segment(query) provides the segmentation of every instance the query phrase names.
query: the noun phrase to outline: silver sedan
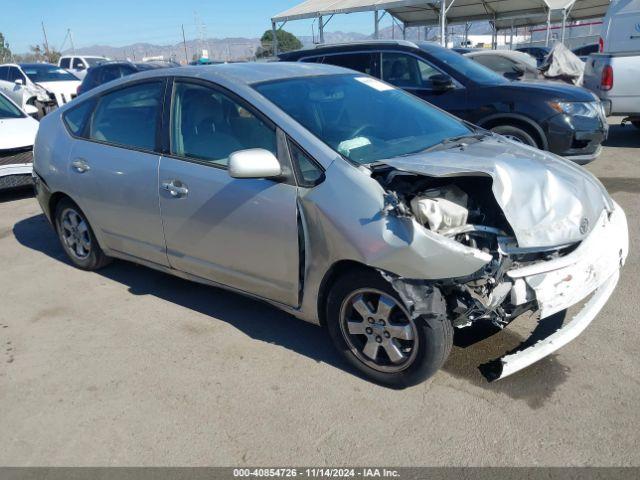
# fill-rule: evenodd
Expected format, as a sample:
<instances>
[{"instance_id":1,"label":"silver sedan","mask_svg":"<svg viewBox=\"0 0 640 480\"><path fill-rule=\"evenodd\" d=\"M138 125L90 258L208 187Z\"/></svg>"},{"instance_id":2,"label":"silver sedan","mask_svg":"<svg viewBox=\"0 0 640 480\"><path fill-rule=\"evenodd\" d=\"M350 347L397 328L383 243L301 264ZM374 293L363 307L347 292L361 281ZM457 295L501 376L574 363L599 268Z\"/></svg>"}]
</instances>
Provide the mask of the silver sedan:
<instances>
[{"instance_id":1,"label":"silver sedan","mask_svg":"<svg viewBox=\"0 0 640 480\"><path fill-rule=\"evenodd\" d=\"M563 159L476 128L382 81L341 68L316 64L250 63L144 72L102 86L42 119L35 147L34 176L39 201L71 262L79 268L95 271L117 257L198 282L233 290L268 302L304 320L326 326L337 348L353 366L378 383L398 388L420 383L441 368L452 347L454 330L485 321L502 328L525 312L538 311L541 323L564 313L569 306L586 301L578 313L550 337L491 363L483 369L491 379L507 376L559 348L583 331L611 294L628 251L626 217L593 175Z\"/></svg>"}]
</instances>

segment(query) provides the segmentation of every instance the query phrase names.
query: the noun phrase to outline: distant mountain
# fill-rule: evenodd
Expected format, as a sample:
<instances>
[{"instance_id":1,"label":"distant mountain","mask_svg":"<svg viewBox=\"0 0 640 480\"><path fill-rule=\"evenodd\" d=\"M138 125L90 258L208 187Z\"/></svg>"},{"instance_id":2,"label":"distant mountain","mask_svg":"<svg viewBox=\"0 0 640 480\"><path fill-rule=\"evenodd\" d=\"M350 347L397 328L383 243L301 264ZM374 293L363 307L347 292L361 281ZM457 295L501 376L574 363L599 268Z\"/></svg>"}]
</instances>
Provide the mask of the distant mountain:
<instances>
[{"instance_id":1,"label":"distant mountain","mask_svg":"<svg viewBox=\"0 0 640 480\"><path fill-rule=\"evenodd\" d=\"M194 55L199 56L203 48L209 51L209 59L227 61L247 60L255 58L255 53L260 44L259 38L240 38L210 38L203 41L197 40L190 40L186 42L186 57L190 62ZM120 47L115 47L107 45L96 45L74 49L76 54L93 55L101 55L113 59L122 59L141 60L145 57L154 57L159 56L181 62L185 61L185 45L181 43L170 45L156 45L148 43L136 43ZM372 39L374 35L368 35L359 33L338 31L324 33L325 43L344 43ZM428 28L420 27L407 28L406 35L407 40L418 41L424 40L435 41L439 35L439 30L436 25ZM379 35L380 39L402 38L402 30L398 27L380 28ZM475 35L491 33L488 22L477 22L472 25L469 34ZM299 36L300 41L306 46L313 45L314 40L313 36ZM462 34L464 30L463 25L452 27L456 34ZM62 54L72 54L71 50L66 50ZM315 43L319 40L316 32Z\"/></svg>"},{"instance_id":2,"label":"distant mountain","mask_svg":"<svg viewBox=\"0 0 640 480\"><path fill-rule=\"evenodd\" d=\"M145 57L151 57L162 56L166 59L174 59L180 62L185 61L185 46L182 42L174 45L158 45L147 43L137 43L120 47L115 47L107 45L95 45L87 47L76 48L75 53L81 55L99 55L114 59L120 59L141 60ZM260 46L259 38L227 38L221 39L211 38L203 41L197 40L186 41L186 58L191 61L194 55L199 56L204 48L208 51L210 59L217 60L246 60L254 58L256 49ZM63 54L71 54L72 50L65 50Z\"/></svg>"}]
</instances>

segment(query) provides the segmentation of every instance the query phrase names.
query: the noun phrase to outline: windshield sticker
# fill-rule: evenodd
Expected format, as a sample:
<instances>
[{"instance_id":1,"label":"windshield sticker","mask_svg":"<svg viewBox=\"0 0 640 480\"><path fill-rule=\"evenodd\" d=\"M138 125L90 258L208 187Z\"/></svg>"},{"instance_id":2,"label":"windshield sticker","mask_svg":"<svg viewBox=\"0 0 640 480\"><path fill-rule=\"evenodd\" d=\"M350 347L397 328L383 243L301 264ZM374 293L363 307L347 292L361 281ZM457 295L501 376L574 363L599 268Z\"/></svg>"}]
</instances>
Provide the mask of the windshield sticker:
<instances>
[{"instance_id":1,"label":"windshield sticker","mask_svg":"<svg viewBox=\"0 0 640 480\"><path fill-rule=\"evenodd\" d=\"M370 140L365 137L355 137L355 138L347 140L342 141L338 146L338 152L348 157L351 151L355 149L370 145L371 144Z\"/></svg>"},{"instance_id":2,"label":"windshield sticker","mask_svg":"<svg viewBox=\"0 0 640 480\"><path fill-rule=\"evenodd\" d=\"M394 90L394 87L386 84L376 79L368 77L356 77L355 79L360 82L378 91L383 91Z\"/></svg>"}]
</instances>

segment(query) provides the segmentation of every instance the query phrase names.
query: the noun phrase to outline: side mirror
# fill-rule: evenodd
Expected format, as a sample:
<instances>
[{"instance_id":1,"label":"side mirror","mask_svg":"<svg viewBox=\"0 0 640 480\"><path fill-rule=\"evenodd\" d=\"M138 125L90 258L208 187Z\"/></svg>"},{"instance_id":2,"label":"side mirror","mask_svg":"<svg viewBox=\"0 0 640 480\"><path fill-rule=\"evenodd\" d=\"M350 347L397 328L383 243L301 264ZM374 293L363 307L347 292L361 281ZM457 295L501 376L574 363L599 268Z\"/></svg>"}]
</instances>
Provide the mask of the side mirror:
<instances>
[{"instance_id":1,"label":"side mirror","mask_svg":"<svg viewBox=\"0 0 640 480\"><path fill-rule=\"evenodd\" d=\"M27 104L24 109L25 113L26 113L30 116L34 117L39 114L39 109L33 105L29 104Z\"/></svg>"},{"instance_id":2,"label":"side mirror","mask_svg":"<svg viewBox=\"0 0 640 480\"><path fill-rule=\"evenodd\" d=\"M454 88L453 81L451 77L445 74L435 74L428 78L431 83L432 89L436 91L444 91L449 90Z\"/></svg>"},{"instance_id":3,"label":"side mirror","mask_svg":"<svg viewBox=\"0 0 640 480\"><path fill-rule=\"evenodd\" d=\"M21 79L19 78L14 81L14 82L16 85L20 85L20 86L24 85L24 81Z\"/></svg>"},{"instance_id":4,"label":"side mirror","mask_svg":"<svg viewBox=\"0 0 640 480\"><path fill-rule=\"evenodd\" d=\"M514 65L512 71L503 73L503 76L508 79L513 80L517 80L523 77L525 73L524 68L523 70L520 66Z\"/></svg>"},{"instance_id":5,"label":"side mirror","mask_svg":"<svg viewBox=\"0 0 640 480\"><path fill-rule=\"evenodd\" d=\"M268 150L256 148L257 149L251 149L236 151L230 155L228 164L229 170L229 175L234 178L270 178L279 177L282 173L280 164L276 157Z\"/></svg>"}]
</instances>

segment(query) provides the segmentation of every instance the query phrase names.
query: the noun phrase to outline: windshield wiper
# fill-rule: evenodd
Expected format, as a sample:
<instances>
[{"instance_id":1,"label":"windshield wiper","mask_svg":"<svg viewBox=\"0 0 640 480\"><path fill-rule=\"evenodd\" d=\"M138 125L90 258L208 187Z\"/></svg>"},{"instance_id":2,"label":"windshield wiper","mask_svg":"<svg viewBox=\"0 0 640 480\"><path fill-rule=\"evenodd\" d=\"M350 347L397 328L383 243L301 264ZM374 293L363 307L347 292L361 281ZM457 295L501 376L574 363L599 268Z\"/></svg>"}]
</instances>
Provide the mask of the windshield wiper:
<instances>
[{"instance_id":1,"label":"windshield wiper","mask_svg":"<svg viewBox=\"0 0 640 480\"><path fill-rule=\"evenodd\" d=\"M444 139L440 142L425 149L421 151L421 153L450 148L464 144L466 140L481 140L487 136L492 134L489 132L481 131L477 131L472 133L449 137Z\"/></svg>"}]
</instances>

